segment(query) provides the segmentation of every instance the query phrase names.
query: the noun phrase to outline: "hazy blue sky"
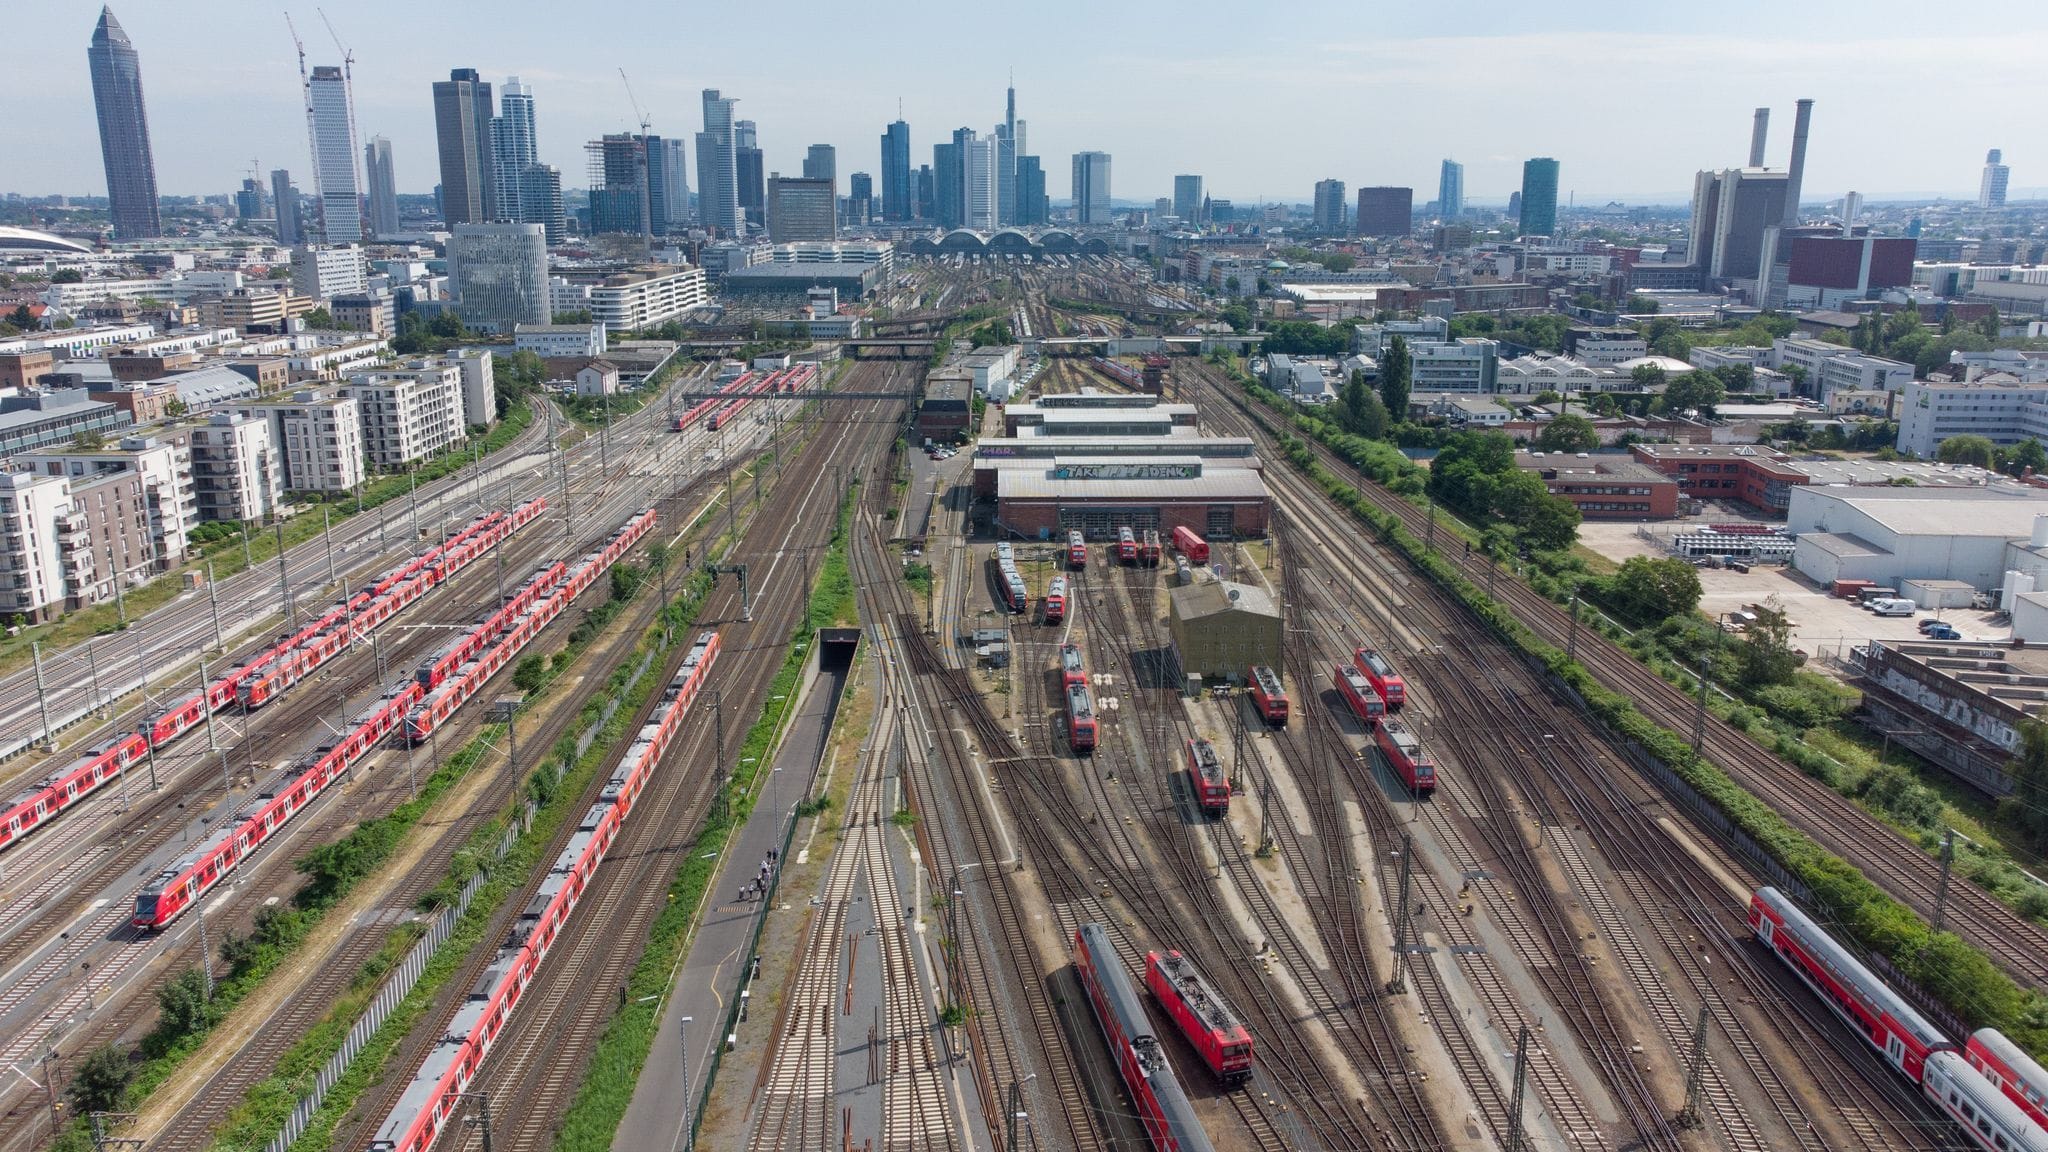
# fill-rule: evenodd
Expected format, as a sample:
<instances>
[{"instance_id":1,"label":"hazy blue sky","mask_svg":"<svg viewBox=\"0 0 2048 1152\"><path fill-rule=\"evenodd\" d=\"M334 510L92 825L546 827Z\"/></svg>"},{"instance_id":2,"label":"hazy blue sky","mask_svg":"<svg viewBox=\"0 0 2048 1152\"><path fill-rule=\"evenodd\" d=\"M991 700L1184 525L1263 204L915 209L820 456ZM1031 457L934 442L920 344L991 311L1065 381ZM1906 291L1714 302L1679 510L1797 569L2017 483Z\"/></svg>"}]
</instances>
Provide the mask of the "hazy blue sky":
<instances>
[{"instance_id":1,"label":"hazy blue sky","mask_svg":"<svg viewBox=\"0 0 2048 1152\"><path fill-rule=\"evenodd\" d=\"M1317 178L1415 186L1418 203L1433 197L1441 157L1464 161L1468 199L1497 202L1518 184L1521 159L1546 154L1562 161L1563 190L1582 202L1684 200L1695 170L1743 163L1754 106L1773 107L1770 165L1785 163L1795 98L1817 99L1805 187L1810 200L1842 192L1973 195L1986 148L2004 147L2016 196L2048 186L2040 61L2048 50L2048 5L2035 0L1801 5L1783 0L1721 0L1717 4L1504 2L1219 4L1208 0L861 4L809 0L745 3L336 0L327 13L354 54L359 136L391 138L400 191L429 192L437 181L429 84L453 67L474 67L495 83L516 74L534 89L543 159L562 168L567 185L585 184L582 142L632 122L622 66L658 134L687 136L700 128L699 90L717 86L757 123L768 169L795 172L809 143L837 145L840 175L879 169L877 136L901 105L912 130L913 163L929 162L931 144L964 124L984 133L1002 117L1005 73L1013 69L1029 150L1044 157L1052 197L1066 197L1073 151L1110 151L1118 199L1168 195L1173 173L1200 172L1217 198L1307 200ZM308 144L285 5L259 0L125 0L114 8L141 54L160 188L173 195L230 191L249 168L290 167L308 189ZM0 117L0 191L105 193L85 52L100 5L71 0L7 3L6 110ZM313 64L336 63L340 55L311 3L288 5Z\"/></svg>"}]
</instances>

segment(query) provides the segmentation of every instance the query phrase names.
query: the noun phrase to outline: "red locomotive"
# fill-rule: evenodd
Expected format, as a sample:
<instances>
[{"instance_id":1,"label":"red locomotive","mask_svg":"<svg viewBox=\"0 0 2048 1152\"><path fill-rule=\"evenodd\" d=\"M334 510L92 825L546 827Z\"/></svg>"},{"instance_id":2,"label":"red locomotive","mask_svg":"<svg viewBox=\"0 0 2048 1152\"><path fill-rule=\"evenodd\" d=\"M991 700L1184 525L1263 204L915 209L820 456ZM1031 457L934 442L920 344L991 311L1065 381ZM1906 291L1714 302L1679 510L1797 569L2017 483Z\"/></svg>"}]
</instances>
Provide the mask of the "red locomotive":
<instances>
[{"instance_id":1,"label":"red locomotive","mask_svg":"<svg viewBox=\"0 0 2048 1152\"><path fill-rule=\"evenodd\" d=\"M1140 550L1140 558L1143 565L1156 567L1160 564L1162 556L1162 548L1160 535L1156 529L1147 529Z\"/></svg>"},{"instance_id":2,"label":"red locomotive","mask_svg":"<svg viewBox=\"0 0 2048 1152\"><path fill-rule=\"evenodd\" d=\"M1087 679L1082 651L1076 644L1063 644L1060 649L1060 656L1063 688L1077 684L1086 685Z\"/></svg>"},{"instance_id":3,"label":"red locomotive","mask_svg":"<svg viewBox=\"0 0 2048 1152\"><path fill-rule=\"evenodd\" d=\"M1401 721L1389 718L1376 728L1377 744L1384 758L1407 787L1419 797L1429 796L1436 784L1436 769L1433 759L1421 742Z\"/></svg>"},{"instance_id":4,"label":"red locomotive","mask_svg":"<svg viewBox=\"0 0 2048 1152\"><path fill-rule=\"evenodd\" d=\"M1097 745L1098 733L1098 723L1093 710L1091 693L1085 683L1070 683L1066 689L1069 744L1077 754L1091 754Z\"/></svg>"},{"instance_id":5,"label":"red locomotive","mask_svg":"<svg viewBox=\"0 0 2048 1152\"><path fill-rule=\"evenodd\" d=\"M1072 529L1067 535L1067 562L1070 568L1077 570L1085 568L1087 561L1087 548L1082 532Z\"/></svg>"},{"instance_id":6,"label":"red locomotive","mask_svg":"<svg viewBox=\"0 0 2048 1152\"><path fill-rule=\"evenodd\" d=\"M1362 646L1354 651L1354 666L1367 677L1384 701L1388 712L1399 712L1405 702L1405 683L1389 661L1377 650Z\"/></svg>"},{"instance_id":7,"label":"red locomotive","mask_svg":"<svg viewBox=\"0 0 2048 1152\"><path fill-rule=\"evenodd\" d=\"M1043 621L1048 625L1061 623L1065 619L1068 590L1066 576L1055 576L1051 582L1043 602Z\"/></svg>"},{"instance_id":8,"label":"red locomotive","mask_svg":"<svg viewBox=\"0 0 2048 1152\"><path fill-rule=\"evenodd\" d=\"M1143 1006L1104 927L1098 923L1083 924L1075 933L1076 969L1095 1016L1153 1147L1161 1152L1211 1152L1213 1147L1174 1073Z\"/></svg>"},{"instance_id":9,"label":"red locomotive","mask_svg":"<svg viewBox=\"0 0 2048 1152\"><path fill-rule=\"evenodd\" d=\"M1135 563L1138 557L1138 544L1132 528L1126 526L1118 528L1117 558L1120 563L1129 564Z\"/></svg>"},{"instance_id":10,"label":"red locomotive","mask_svg":"<svg viewBox=\"0 0 2048 1152\"><path fill-rule=\"evenodd\" d=\"M1172 540L1174 549L1195 564L1207 564L1210 556L1210 546L1205 539L1186 526L1180 526L1173 529Z\"/></svg>"},{"instance_id":11,"label":"red locomotive","mask_svg":"<svg viewBox=\"0 0 2048 1152\"><path fill-rule=\"evenodd\" d=\"M1268 725L1285 726L1289 717L1289 702L1278 673L1269 666L1252 666L1249 672L1252 699L1261 716Z\"/></svg>"},{"instance_id":12,"label":"red locomotive","mask_svg":"<svg viewBox=\"0 0 2048 1152\"><path fill-rule=\"evenodd\" d=\"M1226 1083L1239 1083L1251 1076L1254 1056L1253 1039L1247 1027L1188 958L1176 951L1146 953L1146 984L1196 1050L1200 1053L1213 1074Z\"/></svg>"},{"instance_id":13,"label":"red locomotive","mask_svg":"<svg viewBox=\"0 0 2048 1152\"><path fill-rule=\"evenodd\" d=\"M1204 811L1212 816L1226 813L1230 804L1231 790L1229 780L1220 763L1220 757L1211 742L1200 738L1192 738L1187 741L1188 769L1193 790Z\"/></svg>"},{"instance_id":14,"label":"red locomotive","mask_svg":"<svg viewBox=\"0 0 2048 1152\"><path fill-rule=\"evenodd\" d=\"M1370 729L1376 726L1386 715L1385 703L1366 677L1353 666L1337 665L1332 668L1333 681L1352 712Z\"/></svg>"}]
</instances>

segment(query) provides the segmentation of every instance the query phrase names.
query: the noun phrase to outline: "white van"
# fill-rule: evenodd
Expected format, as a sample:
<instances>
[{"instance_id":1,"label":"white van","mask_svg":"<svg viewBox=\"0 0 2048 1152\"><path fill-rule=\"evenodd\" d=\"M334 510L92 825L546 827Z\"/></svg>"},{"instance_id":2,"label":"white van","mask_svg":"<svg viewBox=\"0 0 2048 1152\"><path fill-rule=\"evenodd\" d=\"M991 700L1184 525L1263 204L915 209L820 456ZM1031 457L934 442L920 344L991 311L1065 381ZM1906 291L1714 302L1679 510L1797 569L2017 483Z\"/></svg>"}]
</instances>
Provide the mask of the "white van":
<instances>
[{"instance_id":1,"label":"white van","mask_svg":"<svg viewBox=\"0 0 2048 1152\"><path fill-rule=\"evenodd\" d=\"M1871 601L1868 606L1876 615L1890 617L1909 617L1915 614L1919 607L1913 600L1901 598L1879 598Z\"/></svg>"}]
</instances>

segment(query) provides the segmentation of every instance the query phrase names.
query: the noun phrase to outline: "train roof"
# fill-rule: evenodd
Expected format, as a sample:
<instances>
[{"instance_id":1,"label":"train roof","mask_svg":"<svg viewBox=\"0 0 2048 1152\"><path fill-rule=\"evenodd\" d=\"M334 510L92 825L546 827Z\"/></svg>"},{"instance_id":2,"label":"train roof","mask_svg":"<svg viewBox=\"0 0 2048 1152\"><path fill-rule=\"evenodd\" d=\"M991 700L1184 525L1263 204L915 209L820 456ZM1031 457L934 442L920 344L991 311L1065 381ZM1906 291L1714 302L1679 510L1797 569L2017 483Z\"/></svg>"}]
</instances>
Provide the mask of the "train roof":
<instances>
[{"instance_id":1,"label":"train roof","mask_svg":"<svg viewBox=\"0 0 2048 1152\"><path fill-rule=\"evenodd\" d=\"M1261 690L1270 695L1279 694L1282 690L1281 679L1275 670L1267 666L1259 665L1251 668L1251 674Z\"/></svg>"},{"instance_id":2,"label":"train roof","mask_svg":"<svg viewBox=\"0 0 2048 1152\"><path fill-rule=\"evenodd\" d=\"M2048 1085L2048 1072L2033 1057L1998 1030L1990 1028L1982 1028L1973 1033L1971 1038L1981 1047L2001 1061L2017 1075L2025 1079L2038 1089Z\"/></svg>"},{"instance_id":3,"label":"train roof","mask_svg":"<svg viewBox=\"0 0 2048 1152\"><path fill-rule=\"evenodd\" d=\"M1766 904L1792 929L1803 945L1829 966L1837 977L1846 982L1896 1020L1921 1044L1932 1045L1946 1042L1948 1038L1894 990L1872 972L1783 893L1774 887L1766 886L1756 889L1756 898Z\"/></svg>"},{"instance_id":4,"label":"train roof","mask_svg":"<svg viewBox=\"0 0 2048 1152\"><path fill-rule=\"evenodd\" d=\"M1076 718L1089 718L1093 715L1092 702L1087 686L1081 683L1075 683L1067 686L1069 709Z\"/></svg>"},{"instance_id":5,"label":"train roof","mask_svg":"<svg viewBox=\"0 0 2048 1152\"><path fill-rule=\"evenodd\" d=\"M1150 954L1166 978L1189 1009L1205 1027L1217 1031L1228 1032L1245 1029L1243 1023L1230 1006L1221 998L1192 961L1177 951Z\"/></svg>"},{"instance_id":6,"label":"train roof","mask_svg":"<svg viewBox=\"0 0 2048 1152\"><path fill-rule=\"evenodd\" d=\"M1395 676L1396 672L1391 663L1376 649L1361 647L1355 652L1355 658L1365 663L1375 673L1383 677Z\"/></svg>"},{"instance_id":7,"label":"train roof","mask_svg":"<svg viewBox=\"0 0 2048 1152\"><path fill-rule=\"evenodd\" d=\"M1951 1050L1942 1050L1929 1055L1925 1074L1930 1082L1928 1086L1938 1094L1941 1086L1932 1082L1936 1078L1943 1078L1984 1117L2003 1130L2015 1152L2048 1152L2048 1135L2025 1111L1979 1071L1970 1065L1965 1057Z\"/></svg>"}]
</instances>

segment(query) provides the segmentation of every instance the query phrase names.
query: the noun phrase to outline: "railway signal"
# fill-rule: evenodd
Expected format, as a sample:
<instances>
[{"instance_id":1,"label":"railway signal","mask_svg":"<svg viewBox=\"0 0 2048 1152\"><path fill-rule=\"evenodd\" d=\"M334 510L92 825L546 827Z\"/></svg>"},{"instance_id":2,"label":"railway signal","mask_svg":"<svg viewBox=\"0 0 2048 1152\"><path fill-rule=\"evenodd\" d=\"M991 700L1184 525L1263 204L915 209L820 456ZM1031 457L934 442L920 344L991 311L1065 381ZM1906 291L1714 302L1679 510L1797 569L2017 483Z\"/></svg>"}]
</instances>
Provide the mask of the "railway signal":
<instances>
[{"instance_id":1,"label":"railway signal","mask_svg":"<svg viewBox=\"0 0 2048 1152\"><path fill-rule=\"evenodd\" d=\"M1525 1152L1525 1138L1523 1117L1530 1029L1524 1023L1519 1031L1514 1060L1512 1096L1510 1106L1508 1138L1506 1144L1506 1152Z\"/></svg>"},{"instance_id":2,"label":"railway signal","mask_svg":"<svg viewBox=\"0 0 2048 1152\"><path fill-rule=\"evenodd\" d=\"M1399 902L1396 909L1394 951L1392 974L1387 984L1387 991L1392 994L1404 994L1408 947L1412 846L1412 834L1404 833L1400 851Z\"/></svg>"},{"instance_id":3,"label":"railway signal","mask_svg":"<svg viewBox=\"0 0 2048 1152\"><path fill-rule=\"evenodd\" d=\"M1705 1054L1711 1010L1709 1005L1703 1002L1700 1009L1687 1070L1685 1103L1675 1119L1677 1126L1685 1128L1698 1127L1704 1124L1700 1106L1705 1065Z\"/></svg>"}]
</instances>

